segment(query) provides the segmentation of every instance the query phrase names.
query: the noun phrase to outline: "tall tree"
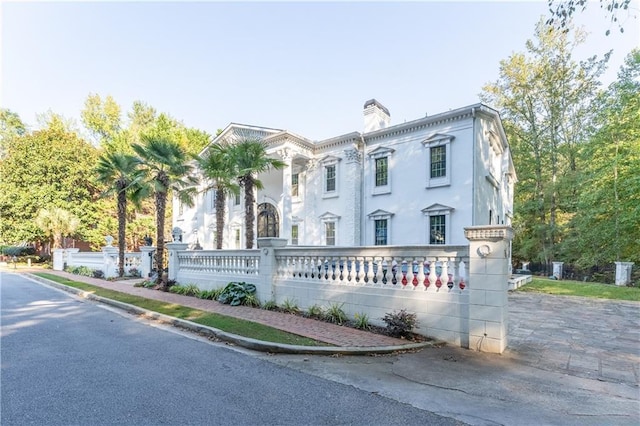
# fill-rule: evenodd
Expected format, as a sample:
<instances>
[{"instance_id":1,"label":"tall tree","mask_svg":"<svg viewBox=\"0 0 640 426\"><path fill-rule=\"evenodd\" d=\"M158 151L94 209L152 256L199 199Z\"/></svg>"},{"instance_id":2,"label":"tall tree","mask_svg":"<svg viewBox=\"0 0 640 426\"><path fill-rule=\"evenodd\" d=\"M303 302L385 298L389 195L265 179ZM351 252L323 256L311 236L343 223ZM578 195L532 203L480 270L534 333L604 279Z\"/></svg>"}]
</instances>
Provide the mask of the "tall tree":
<instances>
[{"instance_id":1,"label":"tall tree","mask_svg":"<svg viewBox=\"0 0 640 426\"><path fill-rule=\"evenodd\" d=\"M44 237L43 233L33 222L40 209L62 208L71 212L81 220L77 232L78 236L96 245L101 244L104 234L97 236L102 221L97 213L104 203L96 202L98 191L95 185L92 170L97 158L97 151L93 146L72 133L56 125L15 137L7 148L6 155L0 163L0 243L9 244L36 241Z\"/></svg>"},{"instance_id":2,"label":"tall tree","mask_svg":"<svg viewBox=\"0 0 640 426\"><path fill-rule=\"evenodd\" d=\"M571 222L571 232L566 241L566 251L579 265L586 266L607 264L613 261L627 261L640 262L638 247L640 238L640 49L635 49L627 57L616 79L594 104L597 115L594 121L595 133L581 149L581 155L584 159L581 177L581 191L575 216Z\"/></svg>"},{"instance_id":3,"label":"tall tree","mask_svg":"<svg viewBox=\"0 0 640 426\"><path fill-rule=\"evenodd\" d=\"M26 132L26 127L20 118L18 114L8 109L0 108L0 160L2 159L11 140L15 137L24 135Z\"/></svg>"},{"instance_id":4,"label":"tall tree","mask_svg":"<svg viewBox=\"0 0 640 426\"><path fill-rule=\"evenodd\" d=\"M601 60L595 56L579 63L572 58L573 49L585 41L583 31L567 32L551 29L540 20L536 28L536 41L529 40L526 44L527 53L517 53L500 63L500 76L497 82L485 85L481 99L500 108L510 142L519 179L516 190L514 226L518 232L514 244L514 254L518 257L529 260L549 262L559 254L556 245L563 237L563 228L575 212L576 188L576 175L578 168L578 147L586 138L584 123L591 121L593 114L591 103L596 96L599 85L598 77L605 71L609 53Z\"/></svg>"},{"instance_id":5,"label":"tall tree","mask_svg":"<svg viewBox=\"0 0 640 426\"><path fill-rule=\"evenodd\" d=\"M103 101L99 94L90 94L85 101L84 109L81 112L82 121L85 126L93 135L97 143L101 145L112 142L116 137L122 128L121 117L121 108L111 96L107 96Z\"/></svg>"},{"instance_id":6,"label":"tall tree","mask_svg":"<svg viewBox=\"0 0 640 426\"><path fill-rule=\"evenodd\" d=\"M112 195L115 194L117 203L118 233L119 265L119 277L124 276L124 267L126 244L127 200L129 194L136 194L135 188L139 183L141 173L138 168L140 161L136 157L126 154L105 152L98 160L96 167L97 181L107 187L102 196Z\"/></svg>"},{"instance_id":7,"label":"tall tree","mask_svg":"<svg viewBox=\"0 0 640 426\"><path fill-rule=\"evenodd\" d=\"M144 181L146 185L140 190L139 194L149 193L154 195L156 218L156 239L157 243L156 262L157 281L166 291L167 283L162 279L164 266L163 264L165 244L165 231L166 209L167 200L170 192L174 191L183 204L193 206L193 197L197 192L198 179L193 175L193 166L190 162L188 156L178 143L169 139L144 136L141 143L132 146L141 163Z\"/></svg>"},{"instance_id":8,"label":"tall tree","mask_svg":"<svg viewBox=\"0 0 640 426\"><path fill-rule=\"evenodd\" d=\"M569 31L571 19L576 12L584 12L590 2L587 0L548 0L550 16L545 23L548 25L552 25L564 31ZM613 24L617 24L620 32L624 32L624 21L631 16L631 0L599 0L600 8L605 10L605 16ZM607 29L606 35L610 35L610 29ZM626 14L626 17L620 16Z\"/></svg>"},{"instance_id":9,"label":"tall tree","mask_svg":"<svg viewBox=\"0 0 640 426\"><path fill-rule=\"evenodd\" d=\"M255 232L255 189L263 189L263 183L257 178L258 174L266 172L272 169L281 169L285 167L285 163L277 159L272 158L267 155L265 143L258 139L246 138L239 141L231 146L231 155L237 168L238 176L238 181L244 191L245 203L245 229L246 249L252 249L253 247Z\"/></svg>"},{"instance_id":10,"label":"tall tree","mask_svg":"<svg viewBox=\"0 0 640 426\"><path fill-rule=\"evenodd\" d=\"M215 190L216 228L216 249L222 249L225 215L226 217L226 198L228 193L238 194L239 188L235 181L238 175L236 166L231 155L229 144L224 142L211 145L202 156L198 158L199 167L202 171L204 176L212 183L205 188L205 190Z\"/></svg>"}]
</instances>

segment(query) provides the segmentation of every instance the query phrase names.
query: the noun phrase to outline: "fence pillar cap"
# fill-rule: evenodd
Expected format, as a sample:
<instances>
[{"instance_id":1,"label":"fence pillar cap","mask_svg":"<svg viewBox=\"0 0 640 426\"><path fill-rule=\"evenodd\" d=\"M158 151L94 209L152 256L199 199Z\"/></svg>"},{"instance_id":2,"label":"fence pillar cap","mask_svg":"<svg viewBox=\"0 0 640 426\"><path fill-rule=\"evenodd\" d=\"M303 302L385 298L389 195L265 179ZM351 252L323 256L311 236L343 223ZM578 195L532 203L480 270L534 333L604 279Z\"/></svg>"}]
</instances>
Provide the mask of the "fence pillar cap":
<instances>
[{"instance_id":1,"label":"fence pillar cap","mask_svg":"<svg viewBox=\"0 0 640 426\"><path fill-rule=\"evenodd\" d=\"M464 227L464 236L470 241L493 241L495 242L505 240L512 241L514 235L513 230L510 226L500 225L488 225L484 226L480 226Z\"/></svg>"}]
</instances>

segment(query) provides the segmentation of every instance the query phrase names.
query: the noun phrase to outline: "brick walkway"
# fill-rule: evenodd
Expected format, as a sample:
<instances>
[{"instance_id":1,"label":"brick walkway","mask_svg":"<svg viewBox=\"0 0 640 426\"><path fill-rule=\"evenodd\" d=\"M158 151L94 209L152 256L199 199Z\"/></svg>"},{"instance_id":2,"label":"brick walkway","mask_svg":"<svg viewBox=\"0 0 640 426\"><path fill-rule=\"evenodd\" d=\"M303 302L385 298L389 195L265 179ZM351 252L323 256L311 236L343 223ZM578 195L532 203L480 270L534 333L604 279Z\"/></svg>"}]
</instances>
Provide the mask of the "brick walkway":
<instances>
[{"instance_id":1,"label":"brick walkway","mask_svg":"<svg viewBox=\"0 0 640 426\"><path fill-rule=\"evenodd\" d=\"M149 289L142 287L136 287L132 285L142 280L109 281L81 276L61 271L45 270L32 270L28 272L44 272L101 287L146 298L180 305L259 323L288 332L341 347L373 347L396 346L412 343L404 340L346 327L289 314L242 306L233 306L222 304L216 301L202 299ZM15 272L27 272L26 270L19 270Z\"/></svg>"}]
</instances>

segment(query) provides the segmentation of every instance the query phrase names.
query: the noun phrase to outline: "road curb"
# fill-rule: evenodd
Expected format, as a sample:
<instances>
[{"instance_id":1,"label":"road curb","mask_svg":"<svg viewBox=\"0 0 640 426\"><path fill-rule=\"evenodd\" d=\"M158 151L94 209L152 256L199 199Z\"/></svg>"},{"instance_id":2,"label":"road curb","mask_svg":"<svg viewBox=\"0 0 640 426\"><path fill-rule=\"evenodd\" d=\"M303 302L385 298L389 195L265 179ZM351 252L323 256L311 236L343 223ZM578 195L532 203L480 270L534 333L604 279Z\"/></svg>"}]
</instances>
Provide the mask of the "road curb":
<instances>
[{"instance_id":1,"label":"road curb","mask_svg":"<svg viewBox=\"0 0 640 426\"><path fill-rule=\"evenodd\" d=\"M213 338L252 350L270 353L288 354L331 355L362 355L385 354L416 350L428 347L438 347L445 344L439 341L433 341L391 346L361 347L317 346L306 346L282 344L258 340L230 333L211 327L148 310L129 304L106 298L35 275L26 273L29 278L33 280L78 296L82 298L112 306L130 313L194 332L206 337Z\"/></svg>"}]
</instances>

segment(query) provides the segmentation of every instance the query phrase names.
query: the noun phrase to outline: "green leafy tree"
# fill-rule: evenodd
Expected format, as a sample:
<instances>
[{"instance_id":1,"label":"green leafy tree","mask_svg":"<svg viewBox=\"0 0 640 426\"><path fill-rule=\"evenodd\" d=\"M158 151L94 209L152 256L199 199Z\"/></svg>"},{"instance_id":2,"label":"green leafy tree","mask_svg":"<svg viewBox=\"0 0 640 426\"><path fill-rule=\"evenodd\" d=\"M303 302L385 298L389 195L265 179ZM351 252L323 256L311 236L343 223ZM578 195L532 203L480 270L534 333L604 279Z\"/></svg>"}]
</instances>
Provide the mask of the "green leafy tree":
<instances>
[{"instance_id":1,"label":"green leafy tree","mask_svg":"<svg viewBox=\"0 0 640 426\"><path fill-rule=\"evenodd\" d=\"M75 215L67 210L55 207L50 209L41 209L36 216L34 221L36 225L43 231L45 235L51 239L53 249L59 248L63 248L62 245L63 238L74 234L79 227L80 221Z\"/></svg>"},{"instance_id":2,"label":"green leafy tree","mask_svg":"<svg viewBox=\"0 0 640 426\"><path fill-rule=\"evenodd\" d=\"M0 108L0 159L3 159L6 148L14 137L25 135L27 129L25 125L17 114L8 109Z\"/></svg>"},{"instance_id":3,"label":"green leafy tree","mask_svg":"<svg viewBox=\"0 0 640 426\"><path fill-rule=\"evenodd\" d=\"M231 156L230 145L224 142L214 144L209 147L202 156L197 157L199 167L202 171L203 175L209 180L210 184L204 190L215 190L216 228L216 249L222 249L224 227L224 223L226 212L226 198L229 193L237 194L239 190L236 180L238 173L233 157Z\"/></svg>"},{"instance_id":4,"label":"green leafy tree","mask_svg":"<svg viewBox=\"0 0 640 426\"><path fill-rule=\"evenodd\" d=\"M594 122L595 133L581 149L581 155L584 159L581 178L581 187L576 214L571 223L571 231L566 244L566 252L582 266L600 265L623 260L640 262L640 187L640 49L635 49L627 57L615 81L594 105L598 113Z\"/></svg>"},{"instance_id":5,"label":"green leafy tree","mask_svg":"<svg viewBox=\"0 0 640 426\"><path fill-rule=\"evenodd\" d=\"M81 118L84 125L89 130L100 145L113 141L120 131L122 126L121 119L121 108L111 96L107 96L103 101L99 94L90 94L85 101L84 109L81 112Z\"/></svg>"},{"instance_id":6,"label":"green leafy tree","mask_svg":"<svg viewBox=\"0 0 640 426\"><path fill-rule=\"evenodd\" d=\"M136 144L132 146L140 161L144 184L138 192L138 197L147 194L153 194L156 214L156 244L157 248L156 259L157 282L166 290L166 282L162 280L163 270L163 260L165 245L165 227L167 199L171 191L175 192L182 203L193 206L193 197L197 192L198 179L193 175L193 167L188 156L178 143L169 139L144 136L141 144Z\"/></svg>"},{"instance_id":7,"label":"green leafy tree","mask_svg":"<svg viewBox=\"0 0 640 426\"><path fill-rule=\"evenodd\" d=\"M285 162L267 156L265 144L260 139L244 138L231 145L230 154L237 168L238 176L238 182L244 191L245 205L245 226L246 248L253 249L255 230L255 189L263 189L263 184L257 177L258 174L266 172L272 169L281 169L285 166Z\"/></svg>"},{"instance_id":8,"label":"green leafy tree","mask_svg":"<svg viewBox=\"0 0 640 426\"><path fill-rule=\"evenodd\" d=\"M584 33L578 30L572 33L548 29L541 20L536 27L536 40L526 42L527 53L516 53L500 63L500 76L498 80L485 86L481 95L482 100L499 107L510 143L518 176L518 183L516 189L514 226L517 232L514 242L514 253L516 257L529 260L549 262L560 253L556 245L564 238L565 227L576 210L577 189L578 153L580 144L588 137L584 123L593 120L592 103L596 96L599 85L599 76L605 71L609 53L602 59L593 57L579 63L572 58L573 49L584 41Z\"/></svg>"},{"instance_id":9,"label":"green leafy tree","mask_svg":"<svg viewBox=\"0 0 640 426\"><path fill-rule=\"evenodd\" d=\"M133 194L140 194L136 189L142 174L138 168L140 163L137 157L126 154L107 152L99 157L96 167L97 181L107 187L102 196L115 195L117 203L118 233L119 265L119 277L124 276L124 266L126 246L127 198Z\"/></svg>"},{"instance_id":10,"label":"green leafy tree","mask_svg":"<svg viewBox=\"0 0 640 426\"><path fill-rule=\"evenodd\" d=\"M589 3L595 3L594 1L582 0L548 0L550 16L545 23L551 25L558 29L565 31L569 31L570 23L571 19L576 12L584 12ZM612 24L617 24L620 32L624 32L623 22L620 22L619 15L626 15L627 18L631 16L630 12L631 0L599 0L600 8L606 11L605 14ZM606 35L610 35L610 29L607 29Z\"/></svg>"},{"instance_id":11,"label":"green leafy tree","mask_svg":"<svg viewBox=\"0 0 640 426\"><path fill-rule=\"evenodd\" d=\"M100 244L102 239L97 239L93 232L99 227L100 217L95 213L102 207L102 203L96 201L98 192L92 172L97 156L97 151L93 146L54 122L52 126L13 138L7 149L6 155L0 163L0 241L4 244L13 244L23 242L35 242L44 237L42 231L35 225L34 220L39 210L59 208L69 211L81 220L76 235L94 244Z\"/></svg>"}]
</instances>

